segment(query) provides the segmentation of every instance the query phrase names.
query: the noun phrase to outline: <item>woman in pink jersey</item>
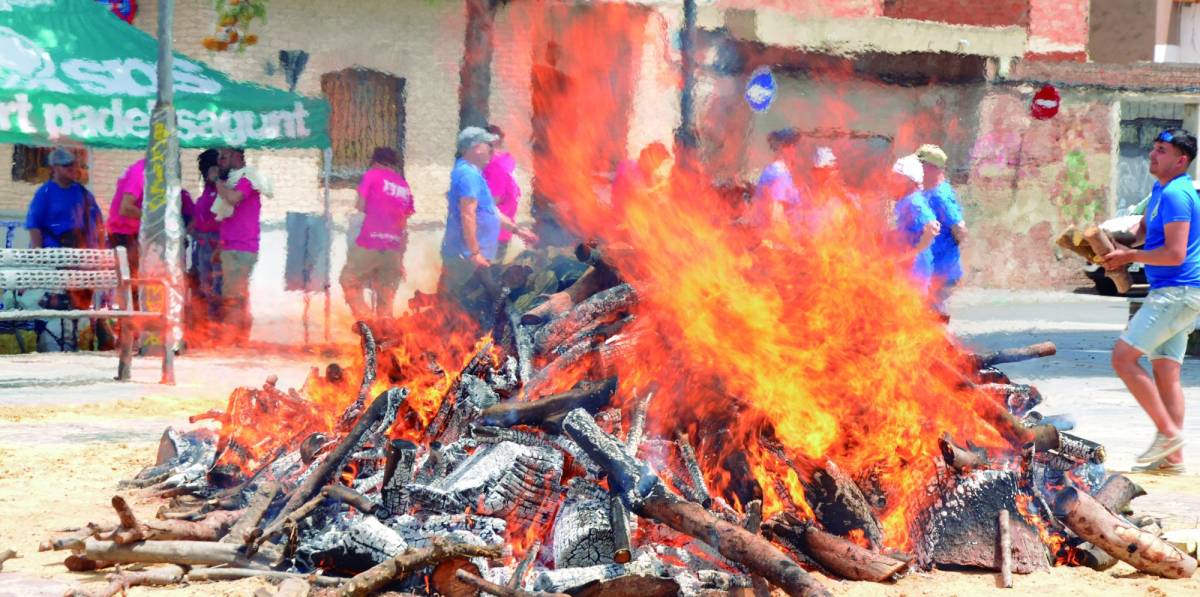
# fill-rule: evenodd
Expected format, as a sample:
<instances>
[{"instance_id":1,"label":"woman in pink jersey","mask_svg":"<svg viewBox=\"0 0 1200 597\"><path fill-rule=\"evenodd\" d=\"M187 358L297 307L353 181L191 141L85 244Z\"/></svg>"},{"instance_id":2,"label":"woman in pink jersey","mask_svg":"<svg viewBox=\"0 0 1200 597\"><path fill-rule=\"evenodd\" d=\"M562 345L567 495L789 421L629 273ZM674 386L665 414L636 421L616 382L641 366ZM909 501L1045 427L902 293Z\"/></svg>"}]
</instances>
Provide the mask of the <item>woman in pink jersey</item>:
<instances>
[{"instance_id":1,"label":"woman in pink jersey","mask_svg":"<svg viewBox=\"0 0 1200 597\"><path fill-rule=\"evenodd\" d=\"M513 155L503 149L504 133L497 125L489 125L486 130L500 139L493 144L494 150L493 158L483 171L483 175L498 210L510 219L515 221L521 190L515 176L516 161ZM512 231L501 226L495 263L499 263L505 260L507 249L513 235Z\"/></svg>"},{"instance_id":2,"label":"woman in pink jersey","mask_svg":"<svg viewBox=\"0 0 1200 597\"><path fill-rule=\"evenodd\" d=\"M407 242L407 220L415 211L411 191L408 184L398 171L398 156L392 148L380 147L374 150L371 168L366 171L358 188L357 209L364 213L363 223L355 242L350 246L340 280L348 305L356 319L391 318L394 298L400 282L405 276L403 260ZM375 310L371 309L365 302L363 290L371 287L375 296Z\"/></svg>"}]
</instances>

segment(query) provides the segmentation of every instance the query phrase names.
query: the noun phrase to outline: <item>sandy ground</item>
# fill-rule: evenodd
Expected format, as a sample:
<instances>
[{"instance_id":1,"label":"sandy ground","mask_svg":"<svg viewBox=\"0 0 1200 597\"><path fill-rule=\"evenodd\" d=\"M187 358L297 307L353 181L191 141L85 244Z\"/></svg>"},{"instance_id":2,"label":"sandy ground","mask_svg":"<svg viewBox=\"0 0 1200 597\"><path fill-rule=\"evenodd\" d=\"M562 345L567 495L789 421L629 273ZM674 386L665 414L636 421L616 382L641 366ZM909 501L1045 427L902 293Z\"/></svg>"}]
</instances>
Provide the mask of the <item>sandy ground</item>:
<instances>
[{"instance_id":1,"label":"sandy ground","mask_svg":"<svg viewBox=\"0 0 1200 597\"><path fill-rule=\"evenodd\" d=\"M187 427L186 416L223 405L232 387L260 384L269 372L279 375L282 387L300 386L310 366L327 362L318 356L272 356L251 350L239 355L190 355L178 360L178 386L157 386L158 360L137 359L133 383L120 384L110 381L117 363L113 354L42 354L0 358L0 548L14 548L24 557L6 562L0 575L0 596L60 595L75 583L101 584L104 575L68 573L61 564L66 552L37 552L37 544L55 531L113 519L109 501L121 479L128 478L152 461L161 431L168 426ZM1065 293L1023 293L971 291L955 297L953 328L967 343L982 350L1052 340L1059 345L1058 357L1004 367L1016 381L1036 384L1047 399L1041 410L1046 414L1071 413L1077 419L1077 433L1107 445L1111 470L1127 470L1134 455L1145 447L1153 433L1149 423L1107 368L1107 350L1123 325L1126 306L1123 300ZM1148 577L1123 564L1104 573L1080 568L1063 568L1015 578L1016 591L997 589L995 574L940 571L912 574L892 584L854 583L823 579L837 595L939 596L1029 594L1052 595L1200 595L1200 578L1172 581ZM1150 494L1135 501L1135 509L1161 517L1164 528L1200 528L1200 484L1194 475L1175 477L1135 476ZM131 589L129 595L251 595L265 584L254 580L184 587ZM1200 365L1190 359L1185 365L1185 392L1191 405L1200 397ZM1200 466L1200 427L1193 416L1186 431L1193 442L1186 452L1194 467ZM160 504L133 497L134 508L149 518Z\"/></svg>"}]
</instances>

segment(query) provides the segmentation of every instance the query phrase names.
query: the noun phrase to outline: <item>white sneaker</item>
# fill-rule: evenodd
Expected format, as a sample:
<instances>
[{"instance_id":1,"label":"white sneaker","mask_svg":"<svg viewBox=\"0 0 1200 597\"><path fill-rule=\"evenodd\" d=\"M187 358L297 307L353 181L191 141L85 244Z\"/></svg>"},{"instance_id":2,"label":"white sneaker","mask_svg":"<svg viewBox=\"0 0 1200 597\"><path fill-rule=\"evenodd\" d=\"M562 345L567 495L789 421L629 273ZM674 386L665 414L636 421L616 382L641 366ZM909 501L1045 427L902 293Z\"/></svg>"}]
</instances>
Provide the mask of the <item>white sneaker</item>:
<instances>
[{"instance_id":1,"label":"white sneaker","mask_svg":"<svg viewBox=\"0 0 1200 597\"><path fill-rule=\"evenodd\" d=\"M1185 442L1182 436L1168 437L1160 433L1156 433L1155 439L1149 449L1137 458L1137 462L1141 464L1148 464L1161 460L1179 450L1183 448Z\"/></svg>"}]
</instances>

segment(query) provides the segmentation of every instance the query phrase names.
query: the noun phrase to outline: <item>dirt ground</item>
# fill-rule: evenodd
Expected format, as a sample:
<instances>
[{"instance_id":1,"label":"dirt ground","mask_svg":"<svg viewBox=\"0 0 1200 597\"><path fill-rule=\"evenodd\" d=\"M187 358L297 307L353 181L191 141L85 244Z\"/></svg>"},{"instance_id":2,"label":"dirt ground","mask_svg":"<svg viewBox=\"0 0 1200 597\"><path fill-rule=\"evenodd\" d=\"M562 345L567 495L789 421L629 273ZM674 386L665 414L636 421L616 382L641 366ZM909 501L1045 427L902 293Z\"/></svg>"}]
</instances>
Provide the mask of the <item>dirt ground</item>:
<instances>
[{"instance_id":1,"label":"dirt ground","mask_svg":"<svg viewBox=\"0 0 1200 597\"><path fill-rule=\"evenodd\" d=\"M114 519L109 502L120 480L129 478L153 460L159 436L166 426L186 427L188 415L223 406L230 390L239 385L259 385L268 373L279 374L281 387L300 386L309 366L323 364L319 358L273 357L250 353L239 355L191 355L179 360L178 385L170 387L149 383L157 379L157 360L138 359L133 384L112 383L116 356L47 354L0 358L0 549L13 548L24 557L6 562L0 575L0 596L57 596L78 582L97 587L103 583L103 573L70 573L61 565L66 552L37 552L37 545L55 531ZM1045 414L1071 413L1077 416L1077 433L1108 445L1110 470L1124 470L1153 434L1144 418L1105 370L1107 348L1120 330L1122 301L1062 293L1035 296L998 293L968 293L956 298L954 330L969 344L985 350L1049 339L1059 344L1059 356L1005 368L1016 381L1036 383L1047 399ZM941 571L912 573L892 584L857 583L823 579L834 594L852 596L968 596L993 594L1173 596L1200 595L1200 577L1175 581L1146 576L1123 564L1105 572L1063 567L1015 578L1015 590L997 589L995 574ZM1150 494L1134 502L1135 510L1161 516L1165 529L1200 527L1200 479L1194 474L1180 477L1133 476ZM184 587L131 589L128 594L164 596L252 595L266 583L251 580ZM1191 358L1185 365L1185 391L1192 406L1200 395L1200 367ZM151 517L160 504L132 495L132 504L141 516ZM1194 446L1200 443L1200 433L1192 425L1187 429Z\"/></svg>"}]
</instances>

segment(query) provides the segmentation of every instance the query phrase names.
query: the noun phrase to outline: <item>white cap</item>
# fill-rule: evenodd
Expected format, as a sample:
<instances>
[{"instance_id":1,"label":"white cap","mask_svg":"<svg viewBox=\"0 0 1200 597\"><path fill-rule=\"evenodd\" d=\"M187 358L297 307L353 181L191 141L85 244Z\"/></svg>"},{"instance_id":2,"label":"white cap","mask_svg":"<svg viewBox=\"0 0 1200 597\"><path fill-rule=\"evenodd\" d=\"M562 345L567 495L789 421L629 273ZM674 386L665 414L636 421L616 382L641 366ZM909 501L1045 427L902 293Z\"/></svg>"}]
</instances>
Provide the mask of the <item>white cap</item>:
<instances>
[{"instance_id":1,"label":"white cap","mask_svg":"<svg viewBox=\"0 0 1200 597\"><path fill-rule=\"evenodd\" d=\"M911 154L900 158L893 164L892 171L912 181L918 185L921 185L923 181L923 169L921 161L915 155Z\"/></svg>"},{"instance_id":2,"label":"white cap","mask_svg":"<svg viewBox=\"0 0 1200 597\"><path fill-rule=\"evenodd\" d=\"M835 166L837 159L831 147L821 146L816 149L814 157L814 168L827 168Z\"/></svg>"}]
</instances>

